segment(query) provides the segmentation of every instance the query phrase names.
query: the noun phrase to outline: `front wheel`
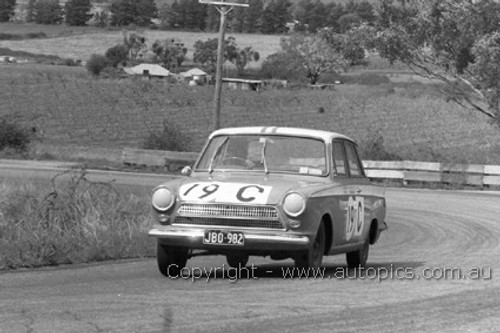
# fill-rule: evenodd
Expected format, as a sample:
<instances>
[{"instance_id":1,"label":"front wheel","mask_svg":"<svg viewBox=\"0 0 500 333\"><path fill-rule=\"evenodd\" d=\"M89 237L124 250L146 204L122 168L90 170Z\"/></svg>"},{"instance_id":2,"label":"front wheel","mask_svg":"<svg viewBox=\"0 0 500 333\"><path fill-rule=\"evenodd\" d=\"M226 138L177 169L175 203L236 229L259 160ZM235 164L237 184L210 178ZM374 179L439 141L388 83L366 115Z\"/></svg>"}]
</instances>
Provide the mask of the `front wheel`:
<instances>
[{"instance_id":1,"label":"front wheel","mask_svg":"<svg viewBox=\"0 0 500 333\"><path fill-rule=\"evenodd\" d=\"M321 222L319 227L315 238L311 246L308 250L299 252L295 258L295 264L297 267L304 268L310 267L315 268L319 267L321 265L323 256L325 249L325 228L323 222Z\"/></svg>"},{"instance_id":2,"label":"front wheel","mask_svg":"<svg viewBox=\"0 0 500 333\"><path fill-rule=\"evenodd\" d=\"M188 256L188 249L183 247L166 245L161 244L157 242L157 260L158 268L162 275L169 277L177 277L182 268L184 268L187 262Z\"/></svg>"},{"instance_id":3,"label":"front wheel","mask_svg":"<svg viewBox=\"0 0 500 333\"><path fill-rule=\"evenodd\" d=\"M369 239L367 239L364 244L362 248L356 251L346 253L346 258L348 267L351 269L362 267L365 267L367 262L369 251Z\"/></svg>"}]
</instances>

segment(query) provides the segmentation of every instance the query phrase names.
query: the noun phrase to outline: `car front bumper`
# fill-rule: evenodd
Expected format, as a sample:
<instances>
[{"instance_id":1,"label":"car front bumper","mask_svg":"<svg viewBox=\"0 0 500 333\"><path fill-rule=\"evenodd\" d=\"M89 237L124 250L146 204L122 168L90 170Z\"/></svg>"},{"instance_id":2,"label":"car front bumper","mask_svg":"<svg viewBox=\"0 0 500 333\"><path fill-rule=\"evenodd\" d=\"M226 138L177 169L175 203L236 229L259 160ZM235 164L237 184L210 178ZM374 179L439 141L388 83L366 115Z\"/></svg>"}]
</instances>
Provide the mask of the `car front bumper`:
<instances>
[{"instance_id":1,"label":"car front bumper","mask_svg":"<svg viewBox=\"0 0 500 333\"><path fill-rule=\"evenodd\" d=\"M148 232L149 236L158 238L160 242L170 245L183 246L194 249L223 250L227 249L254 250L271 250L275 251L284 250L298 250L307 249L310 245L310 238L305 235L295 234L283 231L278 232L274 231L250 230L244 230L236 229L236 231L243 232L245 240L243 245L225 245L203 244L205 229L199 228L192 228L180 227L169 225L156 225Z\"/></svg>"}]
</instances>

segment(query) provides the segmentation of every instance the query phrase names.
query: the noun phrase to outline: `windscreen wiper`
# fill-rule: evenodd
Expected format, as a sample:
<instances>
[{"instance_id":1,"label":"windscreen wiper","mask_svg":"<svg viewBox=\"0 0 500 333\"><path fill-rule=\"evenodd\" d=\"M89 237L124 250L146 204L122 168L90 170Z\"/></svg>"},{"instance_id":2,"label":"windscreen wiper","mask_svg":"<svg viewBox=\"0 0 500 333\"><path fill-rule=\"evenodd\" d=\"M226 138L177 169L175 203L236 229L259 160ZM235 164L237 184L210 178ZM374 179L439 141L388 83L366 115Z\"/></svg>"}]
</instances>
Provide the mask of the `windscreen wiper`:
<instances>
[{"instance_id":1,"label":"windscreen wiper","mask_svg":"<svg viewBox=\"0 0 500 333\"><path fill-rule=\"evenodd\" d=\"M227 136L223 141L217 148L210 162L208 172L211 173L212 173L213 169L212 170L213 161L214 163L216 157L219 153L224 145L225 145L229 138L229 136Z\"/></svg>"}]
</instances>

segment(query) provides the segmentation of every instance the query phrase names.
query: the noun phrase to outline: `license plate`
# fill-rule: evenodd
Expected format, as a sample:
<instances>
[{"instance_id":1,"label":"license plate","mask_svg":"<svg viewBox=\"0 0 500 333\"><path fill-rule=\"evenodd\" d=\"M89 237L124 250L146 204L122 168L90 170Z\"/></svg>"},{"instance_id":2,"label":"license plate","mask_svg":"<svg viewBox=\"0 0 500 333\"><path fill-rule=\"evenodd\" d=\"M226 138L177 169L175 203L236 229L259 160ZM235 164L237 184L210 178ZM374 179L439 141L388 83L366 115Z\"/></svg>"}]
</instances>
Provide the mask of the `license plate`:
<instances>
[{"instance_id":1,"label":"license plate","mask_svg":"<svg viewBox=\"0 0 500 333\"><path fill-rule=\"evenodd\" d=\"M204 233L203 244L227 245L237 245L241 246L244 245L244 234L241 232L230 231L212 230L206 230Z\"/></svg>"}]
</instances>

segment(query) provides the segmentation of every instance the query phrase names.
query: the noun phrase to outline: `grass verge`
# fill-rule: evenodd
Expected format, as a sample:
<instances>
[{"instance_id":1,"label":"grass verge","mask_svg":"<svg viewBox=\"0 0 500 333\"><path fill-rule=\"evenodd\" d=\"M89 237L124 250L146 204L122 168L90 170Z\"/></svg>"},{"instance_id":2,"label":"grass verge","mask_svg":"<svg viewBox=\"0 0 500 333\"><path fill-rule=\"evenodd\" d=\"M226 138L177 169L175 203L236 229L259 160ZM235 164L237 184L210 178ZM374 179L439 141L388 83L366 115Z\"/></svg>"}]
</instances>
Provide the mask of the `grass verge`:
<instances>
[{"instance_id":1,"label":"grass verge","mask_svg":"<svg viewBox=\"0 0 500 333\"><path fill-rule=\"evenodd\" d=\"M149 205L146 199L130 193L124 193L107 183L93 183L86 178L84 170L74 170L62 174L51 180L49 186L36 184L27 180L18 184L0 183L0 254L0 269L10 269L65 264L82 263L112 259L134 258L154 255L154 248L146 233L149 228Z\"/></svg>"}]
</instances>

